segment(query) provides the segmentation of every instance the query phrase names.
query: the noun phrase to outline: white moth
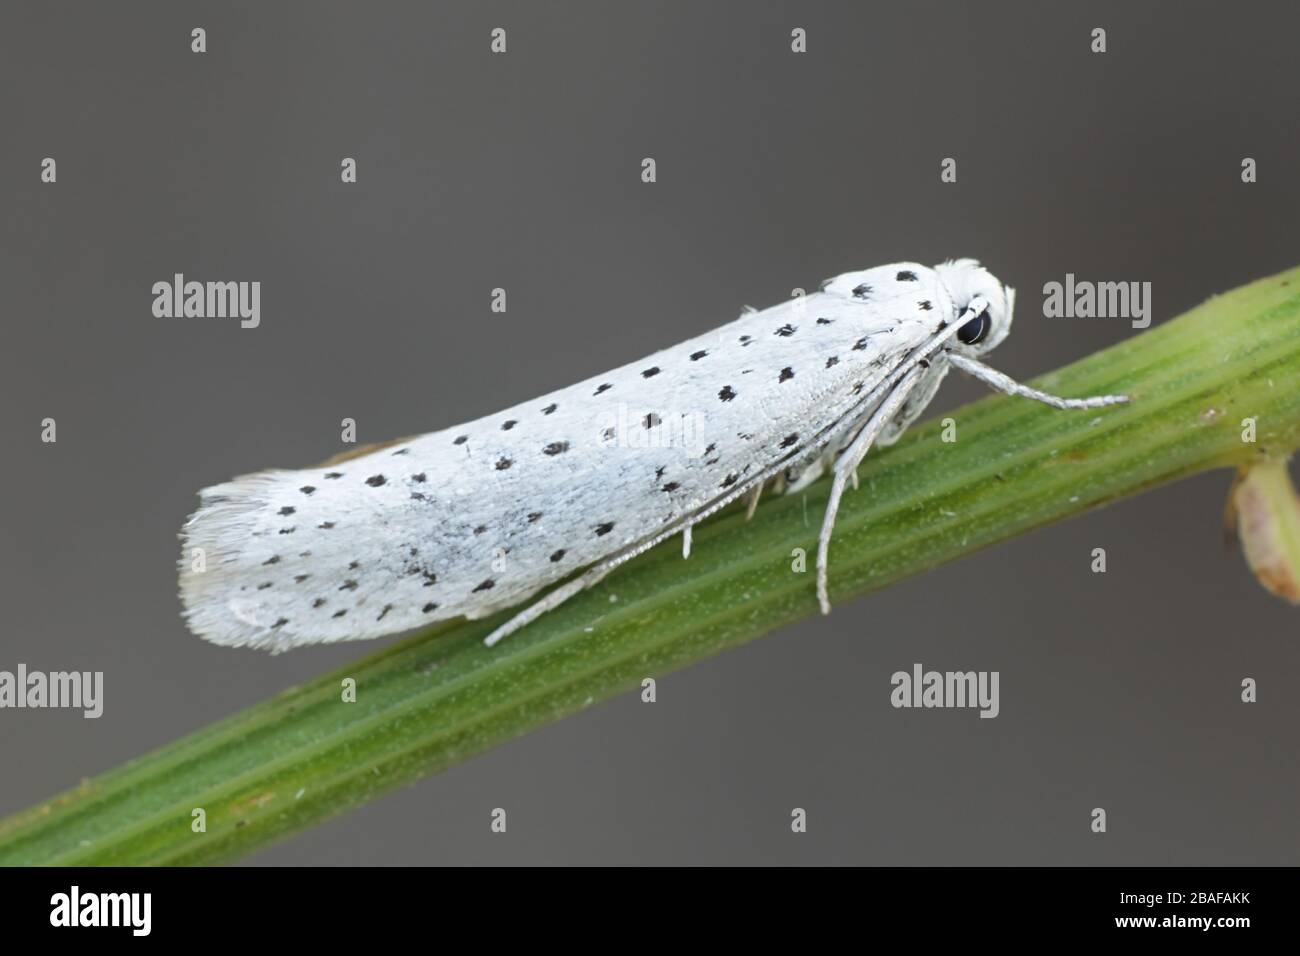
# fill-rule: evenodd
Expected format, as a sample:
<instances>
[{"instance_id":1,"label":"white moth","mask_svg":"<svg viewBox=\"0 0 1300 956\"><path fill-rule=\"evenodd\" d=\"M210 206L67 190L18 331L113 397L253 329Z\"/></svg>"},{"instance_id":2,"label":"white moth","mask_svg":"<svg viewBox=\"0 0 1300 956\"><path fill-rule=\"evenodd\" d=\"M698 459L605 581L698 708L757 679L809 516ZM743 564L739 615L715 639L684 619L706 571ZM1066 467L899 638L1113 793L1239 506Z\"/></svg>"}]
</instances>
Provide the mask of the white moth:
<instances>
[{"instance_id":1,"label":"white moth","mask_svg":"<svg viewBox=\"0 0 1300 956\"><path fill-rule=\"evenodd\" d=\"M669 536L680 534L689 557L691 526L747 494L752 508L766 482L798 491L830 467L834 479L819 538L816 590L826 613L828 547L840 498L871 445L892 443L929 403L950 367L957 367L996 389L1063 408L1093 408L1127 401L1122 395L1062 400L1022 385L977 361L1009 332L1014 294L972 259L929 267L907 262L839 275L813 294L744 315L723 327L629 365L466 424L391 444L347 461L309 469L263 471L206 489L184 529L180 589L189 626L217 644L283 651L304 644L375 638L456 616L479 618L520 604L550 585L566 581L498 627L485 640L490 646ZM194 549L204 549L206 568L193 561Z\"/></svg>"}]
</instances>

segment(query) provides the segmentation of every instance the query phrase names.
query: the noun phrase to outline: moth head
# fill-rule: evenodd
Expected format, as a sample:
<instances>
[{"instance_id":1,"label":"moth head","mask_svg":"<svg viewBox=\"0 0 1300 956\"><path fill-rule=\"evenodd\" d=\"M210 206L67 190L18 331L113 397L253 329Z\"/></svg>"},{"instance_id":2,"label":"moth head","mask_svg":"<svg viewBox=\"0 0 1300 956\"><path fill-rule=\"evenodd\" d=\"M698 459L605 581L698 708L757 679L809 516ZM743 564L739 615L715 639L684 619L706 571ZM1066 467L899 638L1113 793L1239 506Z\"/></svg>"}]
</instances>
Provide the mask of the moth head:
<instances>
[{"instance_id":1,"label":"moth head","mask_svg":"<svg viewBox=\"0 0 1300 956\"><path fill-rule=\"evenodd\" d=\"M946 346L951 350L971 355L978 355L994 349L1009 333L1014 303L1014 290L1005 286L972 258L946 262L935 266L935 271L950 294L957 314L959 327Z\"/></svg>"}]
</instances>

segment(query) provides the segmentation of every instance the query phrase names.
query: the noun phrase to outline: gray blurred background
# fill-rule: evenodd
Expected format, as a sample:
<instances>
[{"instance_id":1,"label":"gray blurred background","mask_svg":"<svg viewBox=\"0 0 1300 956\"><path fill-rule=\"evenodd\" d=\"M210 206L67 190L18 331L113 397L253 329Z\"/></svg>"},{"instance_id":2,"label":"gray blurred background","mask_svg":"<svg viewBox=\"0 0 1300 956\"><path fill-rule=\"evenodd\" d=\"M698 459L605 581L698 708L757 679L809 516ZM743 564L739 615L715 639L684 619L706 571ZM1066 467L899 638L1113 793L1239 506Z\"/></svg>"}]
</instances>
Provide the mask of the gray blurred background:
<instances>
[{"instance_id":1,"label":"gray blurred background","mask_svg":"<svg viewBox=\"0 0 1300 956\"><path fill-rule=\"evenodd\" d=\"M1040 286L1071 271L1081 278L1152 281L1157 324L1216 293L1300 262L1295 4L606 3L6 3L0 17L0 315L0 475L0 668L105 670L105 715L96 722L69 711L0 711L0 814L8 813L375 648L374 643L305 649L280 657L207 645L184 629L176 595L177 532L201 487L263 466L308 466L339 450L339 419L354 416L363 442L413 434L471 419L647 354L842 271L907 259L976 256L1022 293L1016 328L994 364L1025 379L1134 334L1125 321L1044 320ZM1220 538L1228 474L1209 474L1011 542L769 636L661 681L654 707L628 693L260 853L259 863L491 863L1284 864L1300 859L1296 611L1265 593ZM918 661L930 668L1000 670L1002 715L891 709L889 675ZM262 327L245 332L231 319L154 319L150 286L178 271L194 278L262 281ZM932 413L983 394L978 386L952 375ZM491 836L487 813L510 807L510 834ZM790 834L790 807L809 809L809 833ZM1238 702L1244 676L1260 680L1259 704ZM508 54L489 55L489 30L507 28ZM1109 833L1089 833L1091 807L1108 808ZM1088 572L1091 548L1108 550L1109 574ZM958 158L958 183L940 184L939 161ZM342 157L358 159L359 183L339 182ZM1258 159L1259 183L1239 182L1243 156ZM58 159L57 185L38 182L44 156ZM191 27L208 29L208 53L190 53ZM1109 53L1089 52L1092 27L1107 28ZM508 288L509 312L488 311L494 286ZM58 444L38 440L43 417L58 419ZM639 182L644 156L658 160L658 184ZM792 28L807 29L808 53L790 53Z\"/></svg>"}]
</instances>

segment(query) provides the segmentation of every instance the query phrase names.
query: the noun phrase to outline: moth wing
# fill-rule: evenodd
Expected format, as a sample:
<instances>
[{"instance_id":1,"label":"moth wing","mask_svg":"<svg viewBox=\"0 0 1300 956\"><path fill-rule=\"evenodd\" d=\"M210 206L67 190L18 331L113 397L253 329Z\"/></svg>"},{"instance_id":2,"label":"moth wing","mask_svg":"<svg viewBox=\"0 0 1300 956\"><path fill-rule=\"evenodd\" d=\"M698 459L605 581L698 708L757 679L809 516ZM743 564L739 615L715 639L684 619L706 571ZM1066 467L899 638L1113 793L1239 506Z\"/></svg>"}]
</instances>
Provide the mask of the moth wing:
<instances>
[{"instance_id":1,"label":"moth wing","mask_svg":"<svg viewBox=\"0 0 1300 956\"><path fill-rule=\"evenodd\" d=\"M866 272L872 298L818 292L741 318L634 363L460 426L393 443L314 469L260 472L206 490L184 533L181 588L187 621L195 632L218 643L283 650L299 644L361 639L404 631L451 616L478 616L526 600L540 589L658 535L665 528L714 507L736 488L845 423L865 396L898 368L943 316L932 271L916 265L916 279L899 280L900 265ZM700 428L684 442L647 440L658 425L694 415Z\"/></svg>"}]
</instances>

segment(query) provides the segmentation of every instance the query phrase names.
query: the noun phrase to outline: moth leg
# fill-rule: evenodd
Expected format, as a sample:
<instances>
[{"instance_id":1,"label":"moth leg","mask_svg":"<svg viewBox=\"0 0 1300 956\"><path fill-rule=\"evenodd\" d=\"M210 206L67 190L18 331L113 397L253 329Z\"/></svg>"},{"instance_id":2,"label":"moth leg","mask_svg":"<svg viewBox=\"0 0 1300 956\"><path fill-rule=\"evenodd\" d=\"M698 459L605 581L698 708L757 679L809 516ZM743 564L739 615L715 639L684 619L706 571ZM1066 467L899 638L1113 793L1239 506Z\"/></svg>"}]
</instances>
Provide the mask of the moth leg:
<instances>
[{"instance_id":1,"label":"moth leg","mask_svg":"<svg viewBox=\"0 0 1300 956\"><path fill-rule=\"evenodd\" d=\"M834 466L834 477L818 541L817 568L817 593L822 613L829 614L830 608L827 585L828 571L828 549L840 501L848 482L856 476L856 470L877 436L903 405L922 373L921 368L914 368L903 376L872 413L854 440L839 456Z\"/></svg>"},{"instance_id":2,"label":"moth leg","mask_svg":"<svg viewBox=\"0 0 1300 956\"><path fill-rule=\"evenodd\" d=\"M752 520L761 497L763 488L763 484L759 482L750 493L746 513L746 521Z\"/></svg>"},{"instance_id":3,"label":"moth leg","mask_svg":"<svg viewBox=\"0 0 1300 956\"><path fill-rule=\"evenodd\" d=\"M953 365L966 372L995 390L1010 395L1031 399L1059 409L1088 409L1126 403L1131 399L1123 395L1106 395L1075 399L1063 398L1046 393L1017 382L1009 376L979 362L957 353L949 353L948 358Z\"/></svg>"},{"instance_id":4,"label":"moth leg","mask_svg":"<svg viewBox=\"0 0 1300 956\"><path fill-rule=\"evenodd\" d=\"M934 397L948 371L948 363L941 361L931 362L929 369L918 383L897 415L885 427L874 443L877 448L894 444L911 424L923 413Z\"/></svg>"},{"instance_id":5,"label":"moth leg","mask_svg":"<svg viewBox=\"0 0 1300 956\"><path fill-rule=\"evenodd\" d=\"M682 530L683 540L683 558L688 559L690 555L692 540L692 531L693 525L688 523Z\"/></svg>"},{"instance_id":6,"label":"moth leg","mask_svg":"<svg viewBox=\"0 0 1300 956\"><path fill-rule=\"evenodd\" d=\"M820 455L808 464L802 470L792 469L784 473L789 479L789 483L784 490L784 494L791 494L802 490L820 478L826 469L826 456Z\"/></svg>"},{"instance_id":7,"label":"moth leg","mask_svg":"<svg viewBox=\"0 0 1300 956\"><path fill-rule=\"evenodd\" d=\"M598 583L621 562L611 559L596 565L581 574L576 578L550 592L491 632L484 640L485 645L492 646L548 611L558 606L576 594Z\"/></svg>"}]
</instances>

